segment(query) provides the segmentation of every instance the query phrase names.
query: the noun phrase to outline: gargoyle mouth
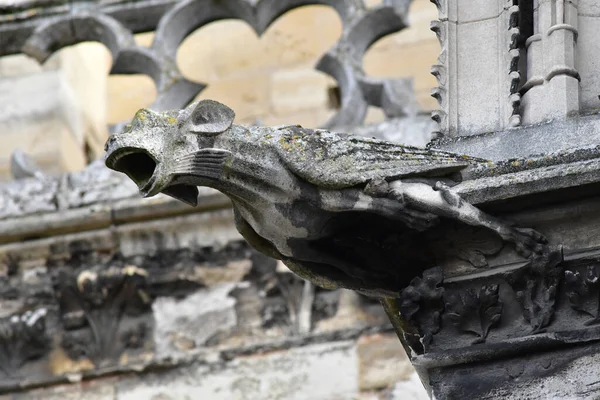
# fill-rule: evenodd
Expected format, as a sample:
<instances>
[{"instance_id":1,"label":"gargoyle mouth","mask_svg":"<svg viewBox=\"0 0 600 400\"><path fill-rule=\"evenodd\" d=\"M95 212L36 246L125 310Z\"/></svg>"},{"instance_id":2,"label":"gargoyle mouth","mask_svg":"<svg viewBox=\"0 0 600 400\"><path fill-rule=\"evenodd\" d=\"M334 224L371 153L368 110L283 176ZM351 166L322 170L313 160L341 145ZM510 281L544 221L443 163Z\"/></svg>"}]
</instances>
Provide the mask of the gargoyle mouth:
<instances>
[{"instance_id":1,"label":"gargoyle mouth","mask_svg":"<svg viewBox=\"0 0 600 400\"><path fill-rule=\"evenodd\" d=\"M119 172L125 173L128 177L136 183L141 192L145 192L151 187L153 178L157 163L153 157L146 150L135 148L123 148L114 151L106 160L106 164L109 168Z\"/></svg>"}]
</instances>

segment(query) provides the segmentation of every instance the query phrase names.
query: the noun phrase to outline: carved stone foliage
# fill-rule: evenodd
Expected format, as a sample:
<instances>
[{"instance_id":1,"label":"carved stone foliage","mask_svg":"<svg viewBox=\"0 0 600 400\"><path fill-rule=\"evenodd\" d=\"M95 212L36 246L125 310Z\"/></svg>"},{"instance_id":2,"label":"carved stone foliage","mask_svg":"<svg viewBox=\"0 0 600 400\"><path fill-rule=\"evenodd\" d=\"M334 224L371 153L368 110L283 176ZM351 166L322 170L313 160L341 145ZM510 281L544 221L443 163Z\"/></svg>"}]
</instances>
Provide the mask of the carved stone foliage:
<instances>
[{"instance_id":1,"label":"carved stone foliage","mask_svg":"<svg viewBox=\"0 0 600 400\"><path fill-rule=\"evenodd\" d=\"M524 319L531 325L532 333L540 333L545 331L545 329L551 322L555 312L555 305L557 290L561 275L561 269L559 264L562 259L562 252L559 250L552 250L533 260L529 267L522 270L513 275L509 280L516 293L517 299L522 306Z\"/></svg>"},{"instance_id":2,"label":"carved stone foliage","mask_svg":"<svg viewBox=\"0 0 600 400\"><path fill-rule=\"evenodd\" d=\"M473 342L473 344L484 343L490 330L498 324L502 314L503 304L498 295L499 289L499 284L482 286L478 291L471 289L466 290L463 294L451 294L446 301L446 310L445 317L461 331L471 333L478 337Z\"/></svg>"},{"instance_id":3,"label":"carved stone foliage","mask_svg":"<svg viewBox=\"0 0 600 400\"><path fill-rule=\"evenodd\" d=\"M31 360L37 359L45 355L50 347L50 340L46 330L46 320L47 310L44 308L40 308L27 311L21 314L16 314L9 317L0 319L0 370L4 373L6 377L14 377L19 374L19 370L24 363Z\"/></svg>"},{"instance_id":4,"label":"carved stone foliage","mask_svg":"<svg viewBox=\"0 0 600 400\"><path fill-rule=\"evenodd\" d=\"M566 293L571 307L575 310L588 315L592 318L585 322L585 325L594 325L600 323L600 292L599 269L599 264L587 265L585 277L577 271L565 270L565 281Z\"/></svg>"},{"instance_id":5,"label":"carved stone foliage","mask_svg":"<svg viewBox=\"0 0 600 400\"><path fill-rule=\"evenodd\" d=\"M60 308L60 318L64 330L61 345L72 359L89 358L97 367L118 358L125 348L138 348L143 344L148 327L146 321L130 318L125 322L124 316L137 317L148 307L150 299L144 290L147 274L145 270L132 266L121 268L112 268L102 271L84 270L76 274L64 269L54 276L54 289Z\"/></svg>"},{"instance_id":6,"label":"carved stone foliage","mask_svg":"<svg viewBox=\"0 0 600 400\"><path fill-rule=\"evenodd\" d=\"M0 12L0 55L22 52L44 63L52 53L63 47L86 41L98 41L106 45L112 54L113 64L111 73L120 74L142 73L151 77L156 84L158 95L151 108L157 110L182 108L207 86L202 83L193 82L183 77L177 66L176 57L178 47L190 33L211 22L224 19L240 19L246 22L260 35L280 16L297 7L316 4L329 5L337 11L343 23L343 32L339 40L319 61L315 68L336 78L341 92L341 105L338 114L325 124L326 127L353 126L363 122L368 105L381 107L387 116L396 117L417 111L411 88L404 79L385 80L366 77L362 67L362 57L370 46L380 38L403 29L406 25L409 1L386 0L381 4L368 9L362 0L232 0L216 1L194 0L156 2L145 0L133 2L78 2L77 7L50 4L33 15L19 15L18 22L14 23L20 8L10 6ZM154 40L149 49L135 44L133 33L155 30Z\"/></svg>"},{"instance_id":7,"label":"carved stone foliage","mask_svg":"<svg viewBox=\"0 0 600 400\"><path fill-rule=\"evenodd\" d=\"M405 334L405 339L411 347L420 354L426 351L435 334L438 333L441 327L441 318L444 308L443 296L444 290L441 286L443 279L442 269L438 267L424 271L422 278L417 277L412 280L409 286L402 291L398 299L398 307L401 317L408 322L413 324L418 328L417 335L408 331Z\"/></svg>"},{"instance_id":8,"label":"carved stone foliage","mask_svg":"<svg viewBox=\"0 0 600 400\"><path fill-rule=\"evenodd\" d=\"M588 278L583 278L577 273L567 271L566 284L561 286L560 281L563 275L562 252L560 248L551 248L544 253L533 258L526 264L515 269L480 272L475 272L472 278L464 277L444 280L442 268L435 268L424 271L422 277L413 279L410 285L401 291L396 303L400 320L391 315L391 309L386 310L405 342L415 354L431 354L443 350L489 344L489 333L494 331L494 342L525 335L538 335L550 328L557 309L558 290L564 290L571 302L571 306L592 316L591 324L597 323L600 295L596 282L597 270L595 266L588 268Z\"/></svg>"}]
</instances>

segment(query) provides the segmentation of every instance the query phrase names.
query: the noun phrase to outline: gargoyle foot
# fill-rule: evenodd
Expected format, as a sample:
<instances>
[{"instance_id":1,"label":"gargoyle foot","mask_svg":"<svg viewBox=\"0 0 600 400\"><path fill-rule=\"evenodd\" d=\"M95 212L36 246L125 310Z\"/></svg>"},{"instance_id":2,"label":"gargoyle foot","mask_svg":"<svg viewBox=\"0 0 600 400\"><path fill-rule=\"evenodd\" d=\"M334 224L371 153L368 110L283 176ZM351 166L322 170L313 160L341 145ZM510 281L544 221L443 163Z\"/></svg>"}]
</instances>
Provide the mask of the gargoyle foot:
<instances>
[{"instance_id":1,"label":"gargoyle foot","mask_svg":"<svg viewBox=\"0 0 600 400\"><path fill-rule=\"evenodd\" d=\"M541 234L533 229L526 228L508 227L505 232L499 232L503 240L511 242L515 244L517 253L523 257L528 258L535 254L538 255L542 254L548 242L546 238Z\"/></svg>"},{"instance_id":2,"label":"gargoyle foot","mask_svg":"<svg viewBox=\"0 0 600 400\"><path fill-rule=\"evenodd\" d=\"M402 208L405 206L405 202L404 195L402 189L402 184L400 180L394 181L394 185L390 185L385 179L379 178L377 179L373 179L369 181L363 190L365 194L378 198L389 198L397 201Z\"/></svg>"}]
</instances>

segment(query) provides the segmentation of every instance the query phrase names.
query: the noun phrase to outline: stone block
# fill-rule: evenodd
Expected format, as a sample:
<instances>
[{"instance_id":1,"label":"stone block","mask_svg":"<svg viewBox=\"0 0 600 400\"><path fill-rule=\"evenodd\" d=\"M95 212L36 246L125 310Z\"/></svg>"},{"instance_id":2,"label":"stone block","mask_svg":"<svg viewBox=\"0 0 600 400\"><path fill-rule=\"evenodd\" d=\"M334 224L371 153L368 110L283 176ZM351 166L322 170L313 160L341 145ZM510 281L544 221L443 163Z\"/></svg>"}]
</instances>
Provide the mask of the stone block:
<instances>
[{"instance_id":1,"label":"stone block","mask_svg":"<svg viewBox=\"0 0 600 400\"><path fill-rule=\"evenodd\" d=\"M500 103L501 99L498 75L499 57L502 52L498 49L499 43L496 19L470 23L457 26L457 67L456 85L458 92L449 92L448 95L460 98L457 111L458 117L458 129L461 134L470 134L496 130L500 128L499 114L501 107ZM477 72L475 79L473 71ZM449 100L457 102L456 98Z\"/></svg>"},{"instance_id":2,"label":"stone block","mask_svg":"<svg viewBox=\"0 0 600 400\"><path fill-rule=\"evenodd\" d=\"M396 383L393 388L386 397L385 400L429 400L429 396L424 388L420 379L416 372L413 372L408 379Z\"/></svg>"},{"instance_id":3,"label":"stone block","mask_svg":"<svg viewBox=\"0 0 600 400\"><path fill-rule=\"evenodd\" d=\"M89 42L76 45L60 51L60 69L73 93L77 110L81 114L83 135L95 159L100 157L104 154L103 146L108 137L107 120L107 79L112 63L111 55L105 46L96 42Z\"/></svg>"},{"instance_id":4,"label":"stone block","mask_svg":"<svg viewBox=\"0 0 600 400\"><path fill-rule=\"evenodd\" d=\"M12 395L12 400L38 399L51 400L77 400L81 399L92 400L110 400L114 399L116 395L116 391L115 387L116 379L99 379L94 381L71 384L65 384L44 388L36 389L21 393L16 393Z\"/></svg>"},{"instance_id":5,"label":"stone block","mask_svg":"<svg viewBox=\"0 0 600 400\"><path fill-rule=\"evenodd\" d=\"M17 54L8 56L0 57L0 78L18 77L19 76L39 73L43 71L43 67L35 60L23 54Z\"/></svg>"},{"instance_id":6,"label":"stone block","mask_svg":"<svg viewBox=\"0 0 600 400\"><path fill-rule=\"evenodd\" d=\"M523 123L527 125L534 124L557 118L564 118L577 112L579 108L579 82L574 78L563 75L559 75L554 77L551 81L539 86L536 86L529 90L523 97L522 107Z\"/></svg>"},{"instance_id":7,"label":"stone block","mask_svg":"<svg viewBox=\"0 0 600 400\"><path fill-rule=\"evenodd\" d=\"M392 334L376 334L378 335L365 336L361 337L357 344L357 349L359 360L359 386L361 391L375 390L393 386L398 381L404 381L409 379L414 370L409 360L396 335Z\"/></svg>"},{"instance_id":8,"label":"stone block","mask_svg":"<svg viewBox=\"0 0 600 400\"><path fill-rule=\"evenodd\" d=\"M201 28L188 37L179 49L177 59L179 65L184 75L190 79L200 81L209 81L244 76L261 71L302 63L314 64L334 43L341 34L341 22L337 14L332 8L324 6L307 6L290 11L275 21L259 38L251 27L243 21L235 20L218 21Z\"/></svg>"},{"instance_id":9,"label":"stone block","mask_svg":"<svg viewBox=\"0 0 600 400\"><path fill-rule=\"evenodd\" d=\"M456 12L449 13L449 19L456 22L463 23L475 22L498 17L501 13L504 1L502 0L459 0L455 2Z\"/></svg>"},{"instance_id":10,"label":"stone block","mask_svg":"<svg viewBox=\"0 0 600 400\"><path fill-rule=\"evenodd\" d=\"M112 75L108 77L107 84L107 92L108 102L107 119L108 125L130 120L139 109L150 106L157 96L157 90L153 80L148 76L139 74L133 75Z\"/></svg>"},{"instance_id":11,"label":"stone block","mask_svg":"<svg viewBox=\"0 0 600 400\"><path fill-rule=\"evenodd\" d=\"M242 77L224 79L213 82L202 92L198 95L196 99L211 99L223 102L236 111L236 123L253 123L257 118L268 114L270 105L269 103L270 91L270 77L268 72L264 71L255 74Z\"/></svg>"},{"instance_id":12,"label":"stone block","mask_svg":"<svg viewBox=\"0 0 600 400\"><path fill-rule=\"evenodd\" d=\"M180 352L200 347L217 334L227 332L236 326L235 299L229 295L235 284L230 283L220 285L213 288L199 291L180 300L160 296L152 305L155 322L154 337L156 352L156 356L160 358L175 355Z\"/></svg>"},{"instance_id":13,"label":"stone block","mask_svg":"<svg viewBox=\"0 0 600 400\"><path fill-rule=\"evenodd\" d=\"M328 88L335 85L335 81L326 74L307 68L293 68L274 72L271 78L271 90L270 105L271 109L274 113L279 115L292 113L309 110L317 110L327 108L329 99Z\"/></svg>"},{"instance_id":14,"label":"stone block","mask_svg":"<svg viewBox=\"0 0 600 400\"><path fill-rule=\"evenodd\" d=\"M586 17L600 17L600 3L596 0L579 0L578 6L578 10L580 15L580 18L585 16Z\"/></svg>"},{"instance_id":15,"label":"stone block","mask_svg":"<svg viewBox=\"0 0 600 400\"><path fill-rule=\"evenodd\" d=\"M437 86L437 82L430 72L431 65L435 64L440 51L440 45L434 35L428 39L410 45L402 46L395 48L379 48L375 47L367 52L363 60L363 65L367 75L373 77L412 77L415 91L426 90L428 94L432 87Z\"/></svg>"},{"instance_id":16,"label":"stone block","mask_svg":"<svg viewBox=\"0 0 600 400\"><path fill-rule=\"evenodd\" d=\"M0 114L1 140L9 145L0 147L0 173L7 179L10 155L15 148L20 147L33 157L47 173L53 173L81 169L86 165L83 150L83 144L85 133L79 106L63 75L58 71L46 71L41 73L27 76L0 79L0 103L2 107Z\"/></svg>"},{"instance_id":17,"label":"stone block","mask_svg":"<svg viewBox=\"0 0 600 400\"><path fill-rule=\"evenodd\" d=\"M137 44L144 47L150 47L154 38L154 32L147 32L143 33L139 33L134 35L134 39L136 43Z\"/></svg>"},{"instance_id":18,"label":"stone block","mask_svg":"<svg viewBox=\"0 0 600 400\"><path fill-rule=\"evenodd\" d=\"M358 394L358 363L355 342L339 342L311 345L286 351L239 357L225 364L209 365L193 365L166 372L123 377L117 385L117 400L146 400L150 399L173 400L196 399L227 400L235 399L244 400L292 400L321 399L326 400L351 399Z\"/></svg>"},{"instance_id":19,"label":"stone block","mask_svg":"<svg viewBox=\"0 0 600 400\"><path fill-rule=\"evenodd\" d=\"M262 36L261 41L265 42L265 50L273 56L278 66L287 66L307 63L314 64L327 50L331 48L342 32L342 24L338 15L332 7L321 5L313 5L294 9L276 20Z\"/></svg>"}]
</instances>

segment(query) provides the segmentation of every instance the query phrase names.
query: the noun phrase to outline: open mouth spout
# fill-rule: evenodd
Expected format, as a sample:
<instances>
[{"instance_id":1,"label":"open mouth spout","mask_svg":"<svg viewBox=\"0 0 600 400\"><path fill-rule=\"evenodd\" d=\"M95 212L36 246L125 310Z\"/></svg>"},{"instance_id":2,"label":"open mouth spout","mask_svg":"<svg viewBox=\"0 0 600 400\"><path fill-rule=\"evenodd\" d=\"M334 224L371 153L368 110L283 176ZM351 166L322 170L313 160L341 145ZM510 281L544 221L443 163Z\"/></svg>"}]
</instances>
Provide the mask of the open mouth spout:
<instances>
[{"instance_id":1,"label":"open mouth spout","mask_svg":"<svg viewBox=\"0 0 600 400\"><path fill-rule=\"evenodd\" d=\"M151 197L160 192L175 198L191 206L196 206L198 202L198 190L196 186L174 181L173 176L167 177L159 171L159 165L155 158L147 151L143 149L130 147L116 149L109 154L106 160L107 167L114 170L125 174L137 185L140 192L144 197Z\"/></svg>"},{"instance_id":2,"label":"open mouth spout","mask_svg":"<svg viewBox=\"0 0 600 400\"><path fill-rule=\"evenodd\" d=\"M155 180L155 172L158 164L154 158L144 149L132 148L122 148L114 151L107 157L106 162L107 167L116 171L124 173L137 185L140 191L145 197L149 195Z\"/></svg>"}]
</instances>

